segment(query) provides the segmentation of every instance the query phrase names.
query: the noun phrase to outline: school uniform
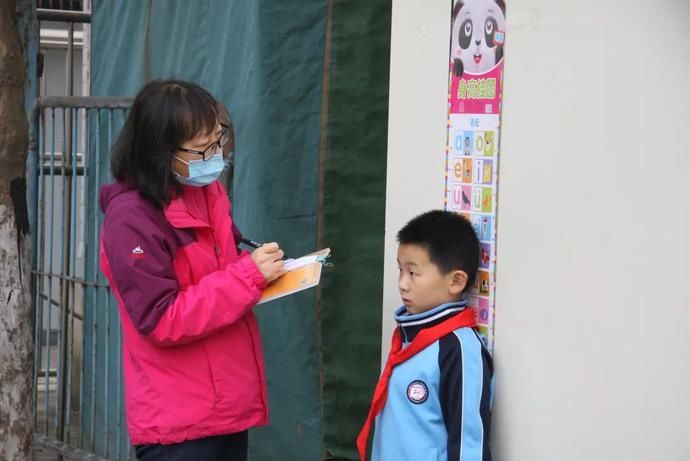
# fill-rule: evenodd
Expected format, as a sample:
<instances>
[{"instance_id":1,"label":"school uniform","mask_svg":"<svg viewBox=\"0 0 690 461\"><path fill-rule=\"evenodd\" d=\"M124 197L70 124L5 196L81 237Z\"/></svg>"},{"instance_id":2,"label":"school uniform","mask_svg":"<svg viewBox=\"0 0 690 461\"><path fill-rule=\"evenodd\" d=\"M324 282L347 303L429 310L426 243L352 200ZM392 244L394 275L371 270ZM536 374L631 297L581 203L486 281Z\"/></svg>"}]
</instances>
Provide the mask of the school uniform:
<instances>
[{"instance_id":1,"label":"school uniform","mask_svg":"<svg viewBox=\"0 0 690 461\"><path fill-rule=\"evenodd\" d=\"M385 391L377 388L378 394L384 393L385 404L376 409L375 425L371 461L492 461L489 445L490 419L494 390L492 358L474 328L474 314L463 300L462 302L442 304L431 310L417 314L408 314L404 306L394 313L398 326L396 333L400 342L398 355L414 344L419 335L425 331L426 341L422 348L391 367ZM468 320L463 323L458 316ZM392 350L391 357L397 354Z\"/></svg>"}]
</instances>

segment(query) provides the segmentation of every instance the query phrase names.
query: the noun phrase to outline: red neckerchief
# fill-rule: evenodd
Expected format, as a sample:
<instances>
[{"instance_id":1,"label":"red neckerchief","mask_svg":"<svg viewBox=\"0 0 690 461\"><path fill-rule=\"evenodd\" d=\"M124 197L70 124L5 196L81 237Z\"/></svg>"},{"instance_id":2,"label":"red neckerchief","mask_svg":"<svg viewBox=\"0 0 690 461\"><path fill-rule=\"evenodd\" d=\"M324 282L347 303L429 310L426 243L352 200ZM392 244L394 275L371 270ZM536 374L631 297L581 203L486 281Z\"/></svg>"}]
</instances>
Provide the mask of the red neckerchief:
<instances>
[{"instance_id":1,"label":"red neckerchief","mask_svg":"<svg viewBox=\"0 0 690 461\"><path fill-rule=\"evenodd\" d=\"M402 350L402 341L401 328L397 327L393 334L391 349L383 372L376 386L367 418L356 440L360 461L365 461L368 438L376 416L382 411L386 401L388 384L394 367L410 358L436 341L459 328L475 326L475 317L473 309L468 308L443 322L432 327L424 329L418 333L410 344Z\"/></svg>"}]
</instances>

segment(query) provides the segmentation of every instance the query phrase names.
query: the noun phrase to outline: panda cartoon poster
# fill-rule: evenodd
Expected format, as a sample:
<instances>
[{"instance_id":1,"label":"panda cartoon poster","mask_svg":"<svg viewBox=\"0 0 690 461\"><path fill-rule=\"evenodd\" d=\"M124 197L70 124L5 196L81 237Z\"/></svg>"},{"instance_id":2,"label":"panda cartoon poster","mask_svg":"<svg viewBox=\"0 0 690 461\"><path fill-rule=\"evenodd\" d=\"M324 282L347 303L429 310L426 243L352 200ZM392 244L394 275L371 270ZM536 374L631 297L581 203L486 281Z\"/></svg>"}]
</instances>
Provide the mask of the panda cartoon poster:
<instances>
[{"instance_id":1,"label":"panda cartoon poster","mask_svg":"<svg viewBox=\"0 0 690 461\"><path fill-rule=\"evenodd\" d=\"M503 83L504 51L506 36L506 6L504 0L451 0L448 95L448 126L446 156L445 193L445 207L463 215L472 222L480 240L480 257L479 272L468 298L469 305L475 310L479 329L489 349L493 351L495 310L496 216L501 104Z\"/></svg>"}]
</instances>

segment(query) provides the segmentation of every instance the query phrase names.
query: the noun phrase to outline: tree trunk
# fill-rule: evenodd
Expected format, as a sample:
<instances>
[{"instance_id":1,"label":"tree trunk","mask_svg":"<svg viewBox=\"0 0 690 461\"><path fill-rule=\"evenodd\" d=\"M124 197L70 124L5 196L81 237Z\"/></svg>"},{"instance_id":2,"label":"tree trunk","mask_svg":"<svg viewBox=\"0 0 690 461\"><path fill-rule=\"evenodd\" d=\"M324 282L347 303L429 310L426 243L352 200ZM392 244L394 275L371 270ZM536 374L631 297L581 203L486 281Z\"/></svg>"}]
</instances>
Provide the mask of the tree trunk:
<instances>
[{"instance_id":1,"label":"tree trunk","mask_svg":"<svg viewBox=\"0 0 690 461\"><path fill-rule=\"evenodd\" d=\"M31 306L28 232L29 228L25 178L28 141L28 120L24 109L25 67L18 30L16 26L15 0L0 0L0 460L32 460L31 448L33 413L32 395L33 357L33 318Z\"/></svg>"}]
</instances>

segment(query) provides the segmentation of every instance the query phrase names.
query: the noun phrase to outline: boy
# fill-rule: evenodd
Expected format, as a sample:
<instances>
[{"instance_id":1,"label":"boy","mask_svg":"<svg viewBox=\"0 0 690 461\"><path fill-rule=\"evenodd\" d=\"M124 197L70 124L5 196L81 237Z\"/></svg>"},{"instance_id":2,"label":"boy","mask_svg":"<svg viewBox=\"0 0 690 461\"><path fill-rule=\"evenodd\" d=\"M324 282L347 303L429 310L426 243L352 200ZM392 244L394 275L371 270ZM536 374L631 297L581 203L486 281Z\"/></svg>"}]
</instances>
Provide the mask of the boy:
<instances>
[{"instance_id":1,"label":"boy","mask_svg":"<svg viewBox=\"0 0 690 461\"><path fill-rule=\"evenodd\" d=\"M375 430L372 448L372 461L417 461L421 460L464 461L491 461L491 456L488 443L493 392L493 370L492 359L474 329L474 314L461 296L473 286L479 260L479 243L471 223L459 215L448 211L435 210L425 213L411 220L398 233L399 290L404 305L395 312L396 328L388 361L376 388L369 416L357 440L361 460L365 461L368 435L375 417Z\"/></svg>"}]
</instances>

